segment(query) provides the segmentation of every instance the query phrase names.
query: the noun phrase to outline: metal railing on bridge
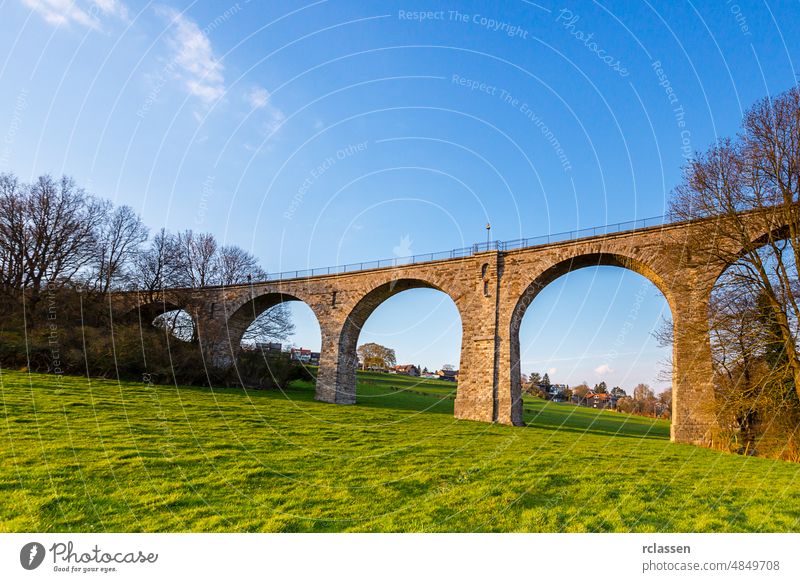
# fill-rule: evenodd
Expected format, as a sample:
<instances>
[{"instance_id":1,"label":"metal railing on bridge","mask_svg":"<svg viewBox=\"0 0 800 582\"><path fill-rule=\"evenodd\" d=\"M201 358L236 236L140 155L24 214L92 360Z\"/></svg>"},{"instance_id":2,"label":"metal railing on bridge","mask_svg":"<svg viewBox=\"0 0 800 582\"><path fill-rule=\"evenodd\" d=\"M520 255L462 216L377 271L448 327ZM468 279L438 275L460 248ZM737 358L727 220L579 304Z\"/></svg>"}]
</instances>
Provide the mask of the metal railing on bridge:
<instances>
[{"instance_id":1,"label":"metal railing on bridge","mask_svg":"<svg viewBox=\"0 0 800 582\"><path fill-rule=\"evenodd\" d=\"M334 266L267 274L266 281L276 281L317 276L342 274L368 270L426 263L435 261L468 257L482 252L495 251L509 251L559 242L563 242L590 237L637 230L669 224L669 215L658 216L601 226L579 229L534 237L524 238L507 241L490 241L452 250L370 261Z\"/></svg>"}]
</instances>

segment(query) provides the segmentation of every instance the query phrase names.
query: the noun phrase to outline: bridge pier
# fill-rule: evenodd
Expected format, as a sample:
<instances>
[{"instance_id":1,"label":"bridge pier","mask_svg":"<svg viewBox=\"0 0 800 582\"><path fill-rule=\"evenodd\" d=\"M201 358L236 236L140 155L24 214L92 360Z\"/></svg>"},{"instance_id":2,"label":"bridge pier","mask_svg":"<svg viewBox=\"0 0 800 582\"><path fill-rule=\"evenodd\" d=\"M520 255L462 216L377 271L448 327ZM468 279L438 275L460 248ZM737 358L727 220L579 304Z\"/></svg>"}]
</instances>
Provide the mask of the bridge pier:
<instances>
[{"instance_id":1,"label":"bridge pier","mask_svg":"<svg viewBox=\"0 0 800 582\"><path fill-rule=\"evenodd\" d=\"M207 303L193 306L187 310L190 314L194 322L196 335L207 366L226 369L234 365L239 347L232 345L236 338L241 338L241 333L237 333L229 328L230 323L226 313L221 310L215 314L215 305L212 301Z\"/></svg>"},{"instance_id":2,"label":"bridge pier","mask_svg":"<svg viewBox=\"0 0 800 582\"><path fill-rule=\"evenodd\" d=\"M495 350L495 335L475 337L470 338L465 335L462 341L461 360L458 384L454 406L454 417L460 419L487 422L493 422L498 421L495 393L496 384L495 371L493 363Z\"/></svg>"},{"instance_id":3,"label":"bridge pier","mask_svg":"<svg viewBox=\"0 0 800 582\"><path fill-rule=\"evenodd\" d=\"M709 334L708 309L709 289L703 292L690 291L673 305L673 371L671 437L672 442L708 446L712 445L717 423L714 411L715 403L712 357Z\"/></svg>"},{"instance_id":4,"label":"bridge pier","mask_svg":"<svg viewBox=\"0 0 800 582\"><path fill-rule=\"evenodd\" d=\"M491 252L479 255L481 263L480 277L470 280L463 307L459 305L462 321L462 344L458 387L454 413L455 418L519 426L523 424L521 401L518 393L515 398L511 378L510 337L503 330L502 324L507 302L507 290L503 284L504 258L502 253Z\"/></svg>"},{"instance_id":5,"label":"bridge pier","mask_svg":"<svg viewBox=\"0 0 800 582\"><path fill-rule=\"evenodd\" d=\"M355 344L349 345L342 341L342 324L324 323L320 321L322 340L320 358L315 391L315 400L336 404L356 404L356 371L358 360L355 351Z\"/></svg>"}]
</instances>

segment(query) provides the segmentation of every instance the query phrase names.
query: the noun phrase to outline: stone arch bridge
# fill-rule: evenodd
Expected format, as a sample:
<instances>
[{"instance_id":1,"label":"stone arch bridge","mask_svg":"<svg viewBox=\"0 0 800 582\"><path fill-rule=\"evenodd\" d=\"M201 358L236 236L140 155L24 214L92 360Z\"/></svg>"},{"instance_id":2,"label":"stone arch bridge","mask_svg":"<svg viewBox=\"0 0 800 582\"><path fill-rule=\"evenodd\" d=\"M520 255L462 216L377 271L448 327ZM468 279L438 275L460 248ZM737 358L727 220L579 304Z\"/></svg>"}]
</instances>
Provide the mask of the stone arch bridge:
<instances>
[{"instance_id":1,"label":"stone arch bridge","mask_svg":"<svg viewBox=\"0 0 800 582\"><path fill-rule=\"evenodd\" d=\"M118 293L112 299L126 309L137 309L150 321L161 312L181 307L193 316L202 350L215 365L229 365L240 348L241 336L259 313L284 301L304 301L313 311L320 325L322 344L315 399L329 403L352 404L356 399L356 346L360 330L372 312L389 297L412 288L434 288L447 294L457 306L462 321L462 345L455 411L456 418L516 425L522 425L519 330L524 313L541 289L560 276L583 267L603 265L629 269L646 277L664 294L671 309L674 327L673 358L673 411L671 437L674 442L708 444L714 428L711 348L708 333L708 303L713 285L730 262L720 256L735 256L737 249L727 248L727 254L716 251L732 244L718 235L721 217L661 225L529 246L509 250L503 243L483 244L452 258L339 273L302 276L236 286L165 290L147 297L137 292ZM773 224L760 213L746 220L754 242L768 235Z\"/></svg>"}]
</instances>

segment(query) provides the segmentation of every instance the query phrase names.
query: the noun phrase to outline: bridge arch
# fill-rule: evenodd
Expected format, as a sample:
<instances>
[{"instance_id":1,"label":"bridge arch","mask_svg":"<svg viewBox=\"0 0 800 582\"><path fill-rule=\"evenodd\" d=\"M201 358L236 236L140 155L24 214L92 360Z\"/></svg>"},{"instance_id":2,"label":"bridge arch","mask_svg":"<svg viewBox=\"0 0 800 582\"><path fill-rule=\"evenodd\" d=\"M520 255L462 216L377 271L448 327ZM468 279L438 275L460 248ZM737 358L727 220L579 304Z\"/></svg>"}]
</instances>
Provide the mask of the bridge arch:
<instances>
[{"instance_id":1,"label":"bridge arch","mask_svg":"<svg viewBox=\"0 0 800 582\"><path fill-rule=\"evenodd\" d=\"M179 303L167 300L140 301L134 307L129 307L123 312L121 320L125 323L141 322L143 324L150 323L159 316L172 311L182 310L185 306L180 305Z\"/></svg>"},{"instance_id":2,"label":"bridge arch","mask_svg":"<svg viewBox=\"0 0 800 582\"><path fill-rule=\"evenodd\" d=\"M617 267L632 271L644 277L654 285L664 296L673 315L676 311L675 296L662 276L651 266L639 259L615 252L591 252L556 261L536 275L523 291L515 303L512 311L508 328L509 348L510 393L511 419L514 424L523 424L522 413L523 405L522 401L520 357L520 330L525 313L536 297L546 287L562 276L574 271L585 268L603 266ZM673 386L673 403L677 396L677 389ZM677 318L673 317L673 326L677 325Z\"/></svg>"},{"instance_id":3,"label":"bridge arch","mask_svg":"<svg viewBox=\"0 0 800 582\"><path fill-rule=\"evenodd\" d=\"M286 321L281 319L268 321L258 319L272 308L292 303L301 304L312 314L316 327L316 333L320 335L320 319L315 309L300 293L286 293L278 290L261 288L248 290L235 299L233 304L221 305L212 304L207 309L231 314L221 322L223 329L221 335L223 345L218 347L214 356L219 358L219 352L223 353L227 365L234 367L240 383L247 385L254 382L259 383L263 380L264 364L273 382L281 382L273 374L272 359L277 353L271 351L273 346L259 346L259 342L272 342L271 332L283 332L276 335L291 335L294 329L292 320ZM312 358L313 354L298 357L302 365L317 365L319 361ZM248 352L259 357L255 360L244 356ZM287 324L292 324L289 328L283 327L275 330L274 325L282 326ZM307 344L299 347L309 348ZM307 332L314 333L310 328Z\"/></svg>"},{"instance_id":4,"label":"bridge arch","mask_svg":"<svg viewBox=\"0 0 800 582\"><path fill-rule=\"evenodd\" d=\"M241 347L247 331L260 316L269 310L279 305L290 303L300 303L307 307L314 316L317 326L321 325L320 316L314 305L299 293L287 293L269 290L242 299L225 321L226 331L225 335L228 339L231 355L234 360Z\"/></svg>"},{"instance_id":5,"label":"bridge arch","mask_svg":"<svg viewBox=\"0 0 800 582\"><path fill-rule=\"evenodd\" d=\"M173 299L161 298L137 302L134 307L127 307L117 322L123 325L138 325L143 328L149 326L162 327L169 330L172 336L182 341L192 342L196 340L197 325L195 315L187 305Z\"/></svg>"},{"instance_id":6,"label":"bridge arch","mask_svg":"<svg viewBox=\"0 0 800 582\"><path fill-rule=\"evenodd\" d=\"M463 312L459 302L460 298L449 292L442 283L416 277L402 277L380 283L374 286L357 300L347 312L335 341L336 356L335 377L327 376L324 383L336 388L335 403L352 404L356 402L356 371L358 362L357 349L358 340L365 323L378 307L391 297L412 289L431 289L444 293L454 304L461 320L463 335ZM330 394L321 394L318 389L317 399L331 401ZM323 371L321 368L320 372L322 380Z\"/></svg>"}]
</instances>

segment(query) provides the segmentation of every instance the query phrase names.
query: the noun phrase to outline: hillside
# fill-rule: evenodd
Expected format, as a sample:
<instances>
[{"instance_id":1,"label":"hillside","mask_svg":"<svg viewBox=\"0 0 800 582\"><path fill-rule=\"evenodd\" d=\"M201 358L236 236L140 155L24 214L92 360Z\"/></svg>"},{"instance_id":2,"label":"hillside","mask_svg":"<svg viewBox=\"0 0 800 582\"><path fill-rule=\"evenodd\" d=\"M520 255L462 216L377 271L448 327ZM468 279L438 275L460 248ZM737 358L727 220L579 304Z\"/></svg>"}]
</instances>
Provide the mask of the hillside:
<instances>
[{"instance_id":1,"label":"hillside","mask_svg":"<svg viewBox=\"0 0 800 582\"><path fill-rule=\"evenodd\" d=\"M314 402L312 385L299 383L285 393L164 386L5 372L0 377L0 490L0 531L708 531L800 531L799 465L757 458L746 458L668 442L669 426L666 422L531 400L525 403L527 429L453 420L454 384L373 374L359 376L358 405L346 407Z\"/></svg>"}]
</instances>

